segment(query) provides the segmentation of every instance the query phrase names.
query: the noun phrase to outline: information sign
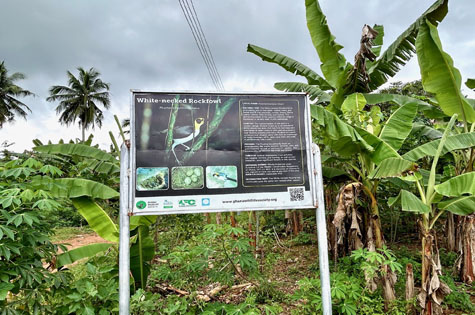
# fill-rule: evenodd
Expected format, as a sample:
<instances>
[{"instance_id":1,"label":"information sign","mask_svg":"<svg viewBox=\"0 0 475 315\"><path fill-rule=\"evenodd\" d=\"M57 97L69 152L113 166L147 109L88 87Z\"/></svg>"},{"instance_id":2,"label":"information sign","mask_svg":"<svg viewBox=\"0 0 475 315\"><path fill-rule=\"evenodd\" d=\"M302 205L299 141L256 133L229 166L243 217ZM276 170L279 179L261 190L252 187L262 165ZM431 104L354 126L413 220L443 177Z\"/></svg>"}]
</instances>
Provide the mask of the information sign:
<instances>
[{"instance_id":1,"label":"information sign","mask_svg":"<svg viewBox=\"0 0 475 315\"><path fill-rule=\"evenodd\" d=\"M132 91L131 183L133 190L133 214L166 214L277 209L298 209L315 207L314 178L311 172L312 166L310 119L306 94L238 94L200 93L173 93Z\"/></svg>"}]
</instances>

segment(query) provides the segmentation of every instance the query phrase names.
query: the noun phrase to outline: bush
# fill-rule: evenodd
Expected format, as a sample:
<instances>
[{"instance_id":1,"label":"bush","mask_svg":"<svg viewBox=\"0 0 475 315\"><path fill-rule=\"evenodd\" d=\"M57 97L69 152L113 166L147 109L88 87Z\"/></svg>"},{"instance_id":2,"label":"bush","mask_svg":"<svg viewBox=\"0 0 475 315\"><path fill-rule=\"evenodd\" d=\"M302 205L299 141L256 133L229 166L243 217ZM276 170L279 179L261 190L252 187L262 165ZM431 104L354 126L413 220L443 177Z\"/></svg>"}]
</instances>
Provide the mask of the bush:
<instances>
[{"instance_id":1,"label":"bush","mask_svg":"<svg viewBox=\"0 0 475 315\"><path fill-rule=\"evenodd\" d=\"M36 313L41 312L48 313L51 309L46 301L50 299L55 290L67 281L67 275L61 272L52 273L47 266L52 266L58 247L50 242L49 236L53 233L43 213L62 206L52 198L53 177L61 175L61 171L54 166L46 165L32 158L23 161L19 159L0 164L0 218L0 307L15 313L19 310L26 313Z\"/></svg>"}]
</instances>

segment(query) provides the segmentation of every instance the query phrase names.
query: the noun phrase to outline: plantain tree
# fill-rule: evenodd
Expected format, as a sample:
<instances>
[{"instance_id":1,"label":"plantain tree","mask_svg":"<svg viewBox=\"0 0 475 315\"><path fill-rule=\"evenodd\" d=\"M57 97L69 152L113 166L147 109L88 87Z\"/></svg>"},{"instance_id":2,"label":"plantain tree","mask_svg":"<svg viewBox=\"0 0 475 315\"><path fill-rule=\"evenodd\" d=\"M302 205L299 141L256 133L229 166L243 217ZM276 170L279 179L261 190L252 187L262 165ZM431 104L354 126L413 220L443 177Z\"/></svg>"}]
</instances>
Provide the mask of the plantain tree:
<instances>
[{"instance_id":1,"label":"plantain tree","mask_svg":"<svg viewBox=\"0 0 475 315\"><path fill-rule=\"evenodd\" d=\"M321 62L321 71L323 76L299 62L284 55L253 45L248 45L248 51L260 57L265 61L277 64L288 71L305 78L307 82L276 82L274 88L284 91L306 92L314 103L320 106L312 108L312 115L318 127L323 128L325 135L325 143L334 151L343 156L359 155L352 168L359 181L364 182L364 192L372 202L369 210L373 221L376 247L381 247L383 242L376 202L377 181L372 183L366 179L377 163L381 162L385 155L397 157L397 151L408 133L404 130L400 135L406 135L390 144L386 143L388 132L386 131L383 138L378 138L381 129L380 120L380 110L374 105L379 99L372 94L363 96L353 93L368 93L374 91L397 73L400 68L410 59L415 51L415 41L421 25L427 19L436 24L444 18L448 10L448 0L438 0L399 36L385 51L381 53L384 31L383 25L376 25L372 28L364 25L360 49L355 57L355 64L350 64L340 52L342 46L337 43L328 26L326 18L321 9L318 0L305 0L307 25L313 43ZM418 106L408 106L397 115L407 111L411 122L415 114L414 108L422 110L433 110L431 105L418 100L385 94L385 100L394 102L399 105L410 103ZM343 118L347 126L342 129L336 128L335 122ZM403 128L412 128L412 124L406 124ZM371 106L367 106L365 98L369 100Z\"/></svg>"},{"instance_id":2,"label":"plantain tree","mask_svg":"<svg viewBox=\"0 0 475 315\"><path fill-rule=\"evenodd\" d=\"M305 78L308 82L279 82L274 85L277 90L307 93L314 104L311 109L314 126L324 144L339 156L346 159L344 165L349 167L348 173L353 182L342 186L334 222L338 232L345 233L345 227L342 223L345 217L351 218L349 228L346 232L350 249L366 246L371 249L382 248L384 241L381 226L377 195L379 180L370 176L383 161L391 159L378 169L388 174L398 173L400 169L412 167L414 163L403 160L397 152L412 129L412 122L418 110L431 112L435 110L431 104L413 98L387 94L384 95L385 100L401 106L382 126L380 108L376 105L383 96L368 93L373 92L399 71L410 59L415 51L415 41L421 26L427 19L435 25L445 17L448 11L448 0L438 0L413 23L382 53L384 29L382 25L376 25L372 28L367 25L363 27L360 48L355 57L355 64L350 64L340 52L342 46L336 43L321 9L318 0L305 0L307 25L313 43L321 62L320 70L323 76L299 62L281 54L253 45L248 45L248 51L257 55L265 61L277 64L288 71ZM394 300L394 277L388 272L382 280L385 300ZM357 198L361 191L369 202L361 216L355 211ZM374 283L373 279L367 282L375 289ZM363 226L358 222L358 218L363 218Z\"/></svg>"},{"instance_id":3,"label":"plantain tree","mask_svg":"<svg viewBox=\"0 0 475 315\"><path fill-rule=\"evenodd\" d=\"M460 137L467 139L465 147L454 156L456 175L462 175L473 172L475 156L475 144L472 137L475 127L475 100L466 98L461 91L461 85L462 81L460 71L454 65L452 58L443 50L437 29L430 21L426 21L417 39L416 45L423 86L429 92L433 93L442 111L448 115L457 114L459 118L458 125L455 129L457 133L461 133ZM457 241L460 258L458 265L462 280L469 283L475 280L475 257L472 249L475 245L473 217L456 217L457 225L453 230L460 230L454 234L462 235L462 239ZM465 82L468 88L474 88L474 81L469 79Z\"/></svg>"},{"instance_id":4,"label":"plantain tree","mask_svg":"<svg viewBox=\"0 0 475 315\"><path fill-rule=\"evenodd\" d=\"M388 159L382 162L370 177L379 179L389 176L397 176L404 181L412 183L419 197L407 190L402 190L398 196L392 200L390 204L399 203L402 209L416 213L419 217L422 239L422 289L418 299L424 314L437 314L441 313L440 302L449 291L448 287L439 280L438 253L434 229L439 218L447 213L449 218L454 214L462 217L459 225L463 233L463 239L458 241L461 245L459 263L461 270L461 278L470 284L474 278L474 261L471 249L474 243L473 216L475 209L475 172L473 172L475 141L475 111L472 105L474 101L465 97L461 91L461 76L459 70L454 67L452 58L443 51L437 29L429 20L425 20L421 25L416 41L417 55L424 89L436 97L431 103L438 107L444 115L453 115L441 139L432 141L415 148L402 156L398 163L408 163L406 167L402 166L396 173L384 173L383 164L392 162ZM423 158L431 158L430 170L410 166L409 162L416 162ZM440 172L439 160L445 156L450 164L444 166L444 172ZM466 84L470 88L470 79Z\"/></svg>"}]
</instances>

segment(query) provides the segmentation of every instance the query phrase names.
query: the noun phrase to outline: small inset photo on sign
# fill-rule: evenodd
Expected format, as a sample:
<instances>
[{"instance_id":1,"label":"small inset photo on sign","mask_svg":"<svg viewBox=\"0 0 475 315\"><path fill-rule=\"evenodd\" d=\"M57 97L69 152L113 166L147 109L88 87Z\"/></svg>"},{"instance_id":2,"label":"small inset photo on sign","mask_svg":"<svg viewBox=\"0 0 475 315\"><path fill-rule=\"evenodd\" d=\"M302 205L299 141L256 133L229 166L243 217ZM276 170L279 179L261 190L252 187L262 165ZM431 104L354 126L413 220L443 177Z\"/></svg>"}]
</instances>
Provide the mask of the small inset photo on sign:
<instances>
[{"instance_id":1,"label":"small inset photo on sign","mask_svg":"<svg viewBox=\"0 0 475 315\"><path fill-rule=\"evenodd\" d=\"M206 184L207 188L213 189L224 188L237 188L237 166L206 166Z\"/></svg>"},{"instance_id":2,"label":"small inset photo on sign","mask_svg":"<svg viewBox=\"0 0 475 315\"><path fill-rule=\"evenodd\" d=\"M187 166L183 167L176 167L172 168L172 172L171 176L172 182L172 189L176 190L191 189L200 189L204 187L204 180L203 167L199 166Z\"/></svg>"},{"instance_id":3,"label":"small inset photo on sign","mask_svg":"<svg viewBox=\"0 0 475 315\"><path fill-rule=\"evenodd\" d=\"M143 168L139 167L137 168L136 185L136 189L139 191L144 191L167 190L169 187L169 170L167 167L147 168Z\"/></svg>"}]
</instances>

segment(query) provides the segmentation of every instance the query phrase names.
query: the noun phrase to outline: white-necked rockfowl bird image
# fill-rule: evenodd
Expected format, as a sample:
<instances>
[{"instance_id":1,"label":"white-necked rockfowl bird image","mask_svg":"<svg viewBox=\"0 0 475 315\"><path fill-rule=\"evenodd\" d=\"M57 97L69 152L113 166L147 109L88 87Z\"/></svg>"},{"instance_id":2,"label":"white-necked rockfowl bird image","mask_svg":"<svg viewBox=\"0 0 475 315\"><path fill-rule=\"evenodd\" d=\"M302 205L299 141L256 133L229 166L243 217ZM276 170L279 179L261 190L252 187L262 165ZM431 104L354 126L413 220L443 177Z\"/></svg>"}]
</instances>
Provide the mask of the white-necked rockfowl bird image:
<instances>
[{"instance_id":1,"label":"white-necked rockfowl bird image","mask_svg":"<svg viewBox=\"0 0 475 315\"><path fill-rule=\"evenodd\" d=\"M236 179L229 177L224 173L220 172L215 172L214 174L213 172L213 177L214 177L220 180L225 181L229 180L230 181L237 182Z\"/></svg>"},{"instance_id":2,"label":"white-necked rockfowl bird image","mask_svg":"<svg viewBox=\"0 0 475 315\"><path fill-rule=\"evenodd\" d=\"M182 145L187 149L189 150L191 148L185 144L189 142L192 140L197 137L200 133L201 126L202 126L204 122L204 118L196 118L194 122L194 125L192 130L190 130L190 126L185 126L174 129L174 134L176 134L179 136L186 135L185 137L173 139L172 150L173 153L178 164L180 164L180 162L175 152L175 148L180 145ZM185 133L182 132L185 131Z\"/></svg>"}]
</instances>

